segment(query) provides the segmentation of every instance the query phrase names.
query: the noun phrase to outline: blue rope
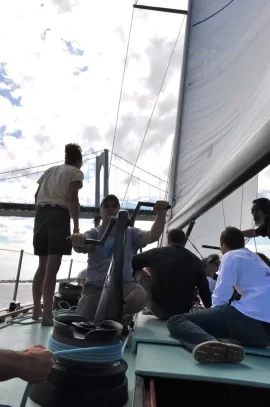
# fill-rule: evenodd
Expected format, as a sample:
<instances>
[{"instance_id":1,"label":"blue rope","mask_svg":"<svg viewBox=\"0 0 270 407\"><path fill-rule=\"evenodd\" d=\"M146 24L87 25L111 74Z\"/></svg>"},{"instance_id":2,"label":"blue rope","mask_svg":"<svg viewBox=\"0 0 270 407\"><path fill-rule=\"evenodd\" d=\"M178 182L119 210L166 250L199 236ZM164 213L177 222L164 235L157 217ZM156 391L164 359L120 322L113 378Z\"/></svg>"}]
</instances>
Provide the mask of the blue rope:
<instances>
[{"instance_id":1,"label":"blue rope","mask_svg":"<svg viewBox=\"0 0 270 407\"><path fill-rule=\"evenodd\" d=\"M83 362L92 363L112 363L117 361L121 359L124 348L126 340L123 347L122 343L114 345L84 348L80 348L69 345L64 344L55 340L50 336L49 342L48 349L56 356L66 357L66 359ZM32 384L28 383L25 389L21 402L20 407L25 407L31 390L31 385Z\"/></svg>"},{"instance_id":2,"label":"blue rope","mask_svg":"<svg viewBox=\"0 0 270 407\"><path fill-rule=\"evenodd\" d=\"M114 345L102 346L95 347L81 348L61 343L50 337L48 347L49 350L56 355L67 359L72 360L79 362L94 363L113 363L121 359L122 355L122 343Z\"/></svg>"}]
</instances>

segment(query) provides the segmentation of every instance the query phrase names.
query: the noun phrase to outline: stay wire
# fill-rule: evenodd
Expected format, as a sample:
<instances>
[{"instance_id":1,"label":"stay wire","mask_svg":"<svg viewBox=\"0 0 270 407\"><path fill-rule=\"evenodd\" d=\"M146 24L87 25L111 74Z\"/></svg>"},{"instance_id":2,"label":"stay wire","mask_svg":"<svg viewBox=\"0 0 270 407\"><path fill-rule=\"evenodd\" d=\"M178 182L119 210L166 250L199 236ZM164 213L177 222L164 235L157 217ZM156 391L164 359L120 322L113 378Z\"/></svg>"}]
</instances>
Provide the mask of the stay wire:
<instances>
[{"instance_id":1,"label":"stay wire","mask_svg":"<svg viewBox=\"0 0 270 407\"><path fill-rule=\"evenodd\" d=\"M177 44L185 19L185 17L184 17L181 24L179 31L172 50L166 69L159 89L153 108L146 128L140 148L133 167L132 173L129 179L127 187L122 201L121 206L122 207L126 197L136 166L143 147L146 136L151 123L154 112L161 92L170 64Z\"/></svg>"}]
</instances>

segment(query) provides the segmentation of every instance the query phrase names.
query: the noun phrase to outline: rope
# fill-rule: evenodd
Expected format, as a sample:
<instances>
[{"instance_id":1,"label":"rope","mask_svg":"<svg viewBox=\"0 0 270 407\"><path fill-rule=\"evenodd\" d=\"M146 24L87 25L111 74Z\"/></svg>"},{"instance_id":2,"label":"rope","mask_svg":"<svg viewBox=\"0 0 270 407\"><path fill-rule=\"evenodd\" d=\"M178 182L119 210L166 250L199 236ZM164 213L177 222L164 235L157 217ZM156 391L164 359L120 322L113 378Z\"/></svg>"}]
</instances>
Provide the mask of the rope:
<instances>
[{"instance_id":1,"label":"rope","mask_svg":"<svg viewBox=\"0 0 270 407\"><path fill-rule=\"evenodd\" d=\"M121 204L121 209L122 207L124 202L135 170L137 166L137 163L139 159L145 140L148 132L157 103L166 78L175 49L180 35L185 18L182 21L178 34L173 47L171 53L164 75L156 98L154 104L153 108L151 112L149 120L147 124L146 128L140 147L134 164L133 165L132 173L129 179L127 187Z\"/></svg>"},{"instance_id":2,"label":"rope","mask_svg":"<svg viewBox=\"0 0 270 407\"><path fill-rule=\"evenodd\" d=\"M103 346L83 348L79 348L71 345L64 344L55 340L54 338L50 337L48 345L48 349L55 355L60 356L66 359L78 362L95 363L114 363L121 359L122 355L122 343L114 345Z\"/></svg>"},{"instance_id":3,"label":"rope","mask_svg":"<svg viewBox=\"0 0 270 407\"><path fill-rule=\"evenodd\" d=\"M122 94L125 76L127 63L129 50L131 36L133 23L134 13L134 8L132 8L132 13L129 31L129 33L127 45L123 72L119 98L115 126L113 138L112 148L109 169L109 174L107 175L110 175L111 169L112 160L112 156L114 148L117 130L119 116L121 103L122 98Z\"/></svg>"},{"instance_id":4,"label":"rope","mask_svg":"<svg viewBox=\"0 0 270 407\"><path fill-rule=\"evenodd\" d=\"M66 354L66 359L82 362L91 363L113 363L121 359L125 348L128 341L129 334L124 343L125 344L120 343L120 344L104 346L88 348L80 348L65 344L57 341L50 337L49 342L48 349L52 351L55 356L59 356L64 357ZM28 383L25 389L21 402L20 407L25 407L31 390L31 385L32 384Z\"/></svg>"}]
</instances>

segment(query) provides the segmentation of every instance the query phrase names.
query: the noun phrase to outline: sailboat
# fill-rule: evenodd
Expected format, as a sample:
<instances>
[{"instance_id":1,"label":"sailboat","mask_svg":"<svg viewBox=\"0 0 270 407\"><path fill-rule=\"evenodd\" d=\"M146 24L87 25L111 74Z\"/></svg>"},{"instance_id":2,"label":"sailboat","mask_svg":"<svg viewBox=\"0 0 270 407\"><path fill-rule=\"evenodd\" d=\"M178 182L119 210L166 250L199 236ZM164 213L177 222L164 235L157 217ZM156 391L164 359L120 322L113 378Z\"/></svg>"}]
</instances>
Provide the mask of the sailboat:
<instances>
[{"instance_id":1,"label":"sailboat","mask_svg":"<svg viewBox=\"0 0 270 407\"><path fill-rule=\"evenodd\" d=\"M250 205L257 192L257 174L270 163L270 146L269 123L270 99L269 92L270 72L267 41L270 33L270 2L261 0L189 0L188 6L184 52L177 119L170 175L169 201L171 206L165 229L176 227L184 229L189 239L187 247L194 251L194 246L204 255L210 252L201 245L218 245L220 232L229 225L245 229L251 227ZM150 315L139 314L136 318L134 330L128 337L122 357L127 365L128 395L125 406L164 406L173 399L177 405L184 403L192 404L205 402L209 405L227 405L233 402L243 405L253 405L255 401L270 402L270 381L268 375L270 367L270 349L246 349L245 361L238 365L220 365L216 366L198 365L187 351L175 340L169 336L165 323ZM38 342L47 345L53 328L40 329L38 324L27 325L13 324L0 332L0 347L21 349ZM19 407L26 384L16 379L0 384L0 403ZM110 279L105 283L111 288L121 283L121 243L114 251L114 259L109 272ZM117 221L118 237L124 238L127 216L122 210ZM121 295L114 297L115 314L119 319ZM98 310L102 318L106 317L106 303L104 299ZM31 400L27 400L27 406L38 406ZM167 244L165 232L161 244ZM68 386L66 392L72 392L72 386ZM110 318L114 312L111 305ZM155 11L165 11L159 7ZM213 394L218 391L219 397Z\"/></svg>"}]
</instances>

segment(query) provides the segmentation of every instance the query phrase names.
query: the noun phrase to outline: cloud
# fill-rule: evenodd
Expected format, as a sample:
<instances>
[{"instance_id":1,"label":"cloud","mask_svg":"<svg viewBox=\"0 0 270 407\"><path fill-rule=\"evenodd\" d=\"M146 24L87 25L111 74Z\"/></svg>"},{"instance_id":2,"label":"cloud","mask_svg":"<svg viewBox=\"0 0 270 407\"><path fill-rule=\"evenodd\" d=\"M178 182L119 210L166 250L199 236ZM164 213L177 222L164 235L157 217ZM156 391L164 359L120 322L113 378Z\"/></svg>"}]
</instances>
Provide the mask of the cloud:
<instances>
[{"instance_id":1,"label":"cloud","mask_svg":"<svg viewBox=\"0 0 270 407\"><path fill-rule=\"evenodd\" d=\"M120 0L117 6L108 0L104 4L81 1L53 0L41 3L29 0L26 7L18 0L13 4L0 8L2 19L0 34L5 40L0 50L1 71L0 82L0 142L0 172L30 167L43 163L54 162L63 159L65 143L72 141L78 142L85 152L112 148L117 110L132 7L132 0ZM183 16L147 12L135 10L115 143L114 151L132 163L136 160L156 98ZM175 53L138 161L138 165L165 178L168 170L170 151L174 130L183 38L182 34ZM0 189L2 201L32 202L37 179L48 166L44 166L36 169L1 175ZM110 191L118 191L119 196L124 196L129 177L124 171L131 173L133 166L114 156L112 163L116 166L111 168ZM82 203L94 204L94 160L85 161L85 185L81 195ZM138 189L138 181L134 180L128 192L129 200L134 201L139 196L149 196L149 186L142 182ZM150 196L160 197L160 184L157 179L136 169L134 175L152 185ZM175 3L169 2L168 6L174 7ZM17 28L10 32L11 25ZM153 161L157 166L153 172Z\"/></svg>"},{"instance_id":2,"label":"cloud","mask_svg":"<svg viewBox=\"0 0 270 407\"><path fill-rule=\"evenodd\" d=\"M64 159L64 145L69 142L78 142L85 153L112 148L131 15L133 0L119 0L116 4L109 0L93 3L87 0L50 0L43 2L14 0L0 7L1 18L0 35L3 39L0 50L0 174L0 192L2 202L33 202L37 179L49 166L45 165L32 169L26 169L44 163L54 163ZM112 156L110 175L110 190L122 198L126 195L126 204L134 205L138 198L159 199L165 196L167 174L170 162L171 148L174 134L184 34L184 25L180 36L148 130L146 130L175 41L184 17L180 15L135 10L114 147L114 152L121 157ZM86 156L83 168L85 176L84 186L80 195L81 203L93 206L95 198L95 157ZM266 170L260 176L259 192L266 194L269 190L270 171ZM186 1L159 0L156 5L176 8L185 7ZM137 164L148 172L136 168L129 189L126 193L128 182L142 142L143 146ZM27 170L5 173L22 168Z\"/></svg>"}]
</instances>

